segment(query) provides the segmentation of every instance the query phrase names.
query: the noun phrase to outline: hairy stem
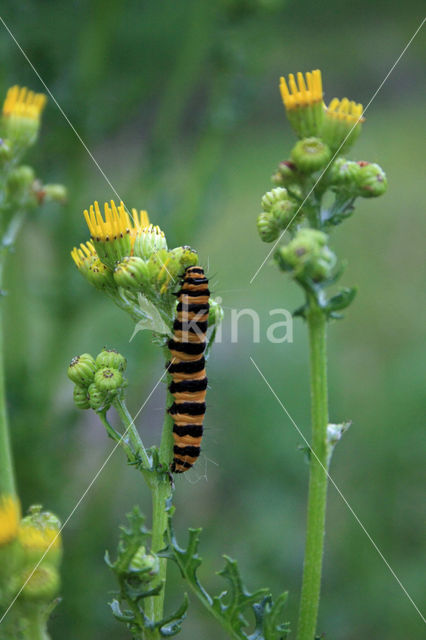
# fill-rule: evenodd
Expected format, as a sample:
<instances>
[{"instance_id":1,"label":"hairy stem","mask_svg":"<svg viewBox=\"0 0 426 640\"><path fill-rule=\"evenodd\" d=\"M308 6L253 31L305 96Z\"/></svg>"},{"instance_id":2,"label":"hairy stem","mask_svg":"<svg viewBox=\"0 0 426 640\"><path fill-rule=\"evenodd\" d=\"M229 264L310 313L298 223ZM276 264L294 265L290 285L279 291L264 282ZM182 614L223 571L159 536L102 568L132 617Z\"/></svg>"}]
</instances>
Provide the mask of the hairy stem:
<instances>
[{"instance_id":1,"label":"hairy stem","mask_svg":"<svg viewBox=\"0 0 426 640\"><path fill-rule=\"evenodd\" d=\"M6 402L5 378L4 359L4 349L3 322L4 300L0 298L0 494L15 494L16 491L12 457ZM0 296L3 282L2 276L3 272L4 254L0 258Z\"/></svg>"},{"instance_id":2,"label":"hairy stem","mask_svg":"<svg viewBox=\"0 0 426 640\"><path fill-rule=\"evenodd\" d=\"M304 565L297 640L314 640L317 621L320 595L326 508L327 486L328 480L327 471L327 436L328 414L326 339L326 317L311 296L308 301L309 307L307 318L309 333L311 390L312 435L308 505L307 512L307 529Z\"/></svg>"}]
</instances>

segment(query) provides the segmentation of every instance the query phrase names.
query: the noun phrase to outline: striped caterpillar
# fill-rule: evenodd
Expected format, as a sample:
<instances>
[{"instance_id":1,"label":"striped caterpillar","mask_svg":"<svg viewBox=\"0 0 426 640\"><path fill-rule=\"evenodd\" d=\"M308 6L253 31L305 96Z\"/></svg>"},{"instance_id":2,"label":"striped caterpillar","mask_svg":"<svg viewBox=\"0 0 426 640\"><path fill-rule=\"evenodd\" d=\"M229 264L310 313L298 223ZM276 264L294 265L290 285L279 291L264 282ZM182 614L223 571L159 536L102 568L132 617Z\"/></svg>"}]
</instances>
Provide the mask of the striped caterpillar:
<instances>
[{"instance_id":1,"label":"striped caterpillar","mask_svg":"<svg viewBox=\"0 0 426 640\"><path fill-rule=\"evenodd\" d=\"M203 421L206 407L205 402L207 382L204 353L206 345L206 333L208 324L209 298L208 280L201 267L193 266L186 269L183 276L181 288L177 294L178 300L177 313L173 326L173 337L168 344L172 357L168 370L172 378L169 389L175 400L168 411L173 418L174 458L171 467L172 472L183 473L192 467L200 453L200 447L203 431Z\"/></svg>"}]
</instances>

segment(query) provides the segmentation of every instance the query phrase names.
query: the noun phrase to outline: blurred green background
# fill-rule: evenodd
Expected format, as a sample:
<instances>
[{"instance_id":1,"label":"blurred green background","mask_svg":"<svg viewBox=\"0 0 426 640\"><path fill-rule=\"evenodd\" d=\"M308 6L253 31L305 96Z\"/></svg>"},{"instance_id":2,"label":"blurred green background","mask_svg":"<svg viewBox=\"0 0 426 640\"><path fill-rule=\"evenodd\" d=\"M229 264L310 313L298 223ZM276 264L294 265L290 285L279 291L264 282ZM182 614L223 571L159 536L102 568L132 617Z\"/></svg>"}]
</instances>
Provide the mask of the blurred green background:
<instances>
[{"instance_id":1,"label":"blurred green background","mask_svg":"<svg viewBox=\"0 0 426 640\"><path fill-rule=\"evenodd\" d=\"M257 237L255 220L276 163L286 158L294 141L276 88L280 74L322 68L326 99L346 96L367 103L421 21L423 2L304 2L269 0L92 1L20 2L2 1L2 16L126 205L148 209L152 220L166 231L170 247L186 242L199 250L202 264L209 266L214 293L221 296L226 309L223 344L217 345L208 364L210 385L203 456L194 470L176 481L176 529L183 542L187 526L202 526L203 580L218 590L221 582L214 576L224 552L239 559L248 586L290 590L288 617L295 629L303 556L308 469L298 448L302 440L247 358L251 354L303 432L310 434L306 328L296 320L293 344L272 345L265 340L269 309L283 307L292 310L302 302L298 289L268 264L250 286L249 281L269 249ZM359 285L359 293L345 320L329 327L331 420L353 419L353 426L339 445L330 470L333 478L416 603L422 605L422 454L422 246L421 205L424 201L423 86L425 38L420 32L368 110L363 134L349 157L379 162L388 173L389 192L377 201L361 201L353 218L336 230L331 244L348 263L342 282ZM129 319L82 279L69 257L70 248L88 237L81 211L95 199L108 200L115 194L51 99L43 119L42 137L29 158L45 181L66 183L71 197L64 210L50 205L27 223L7 270L7 367L9 407L19 487L24 506L38 501L66 518L112 448L95 416L75 409L66 370L70 357L86 351L96 354L105 345L119 349L129 358L129 407L135 413L161 374L163 363L149 336L141 333L129 344L133 328ZM105 603L116 584L103 562L104 550L115 548L118 526L135 501L149 515L149 496L137 473L125 464L121 451L116 452L64 530L63 600L51 622L52 638L89 640L127 639L126 631L114 621ZM415 640L425 637L421 619L335 490L330 488L320 629L332 640L372 639ZM0 87L18 83L43 91L43 87L6 30L0 24ZM225 637L194 600L181 638L209 640ZM164 403L164 388L155 393L137 423L148 445L158 441ZM253 344L249 319L241 320L239 343L230 344L229 309L257 309L262 321L261 343ZM180 599L184 586L172 568L168 607Z\"/></svg>"}]
</instances>

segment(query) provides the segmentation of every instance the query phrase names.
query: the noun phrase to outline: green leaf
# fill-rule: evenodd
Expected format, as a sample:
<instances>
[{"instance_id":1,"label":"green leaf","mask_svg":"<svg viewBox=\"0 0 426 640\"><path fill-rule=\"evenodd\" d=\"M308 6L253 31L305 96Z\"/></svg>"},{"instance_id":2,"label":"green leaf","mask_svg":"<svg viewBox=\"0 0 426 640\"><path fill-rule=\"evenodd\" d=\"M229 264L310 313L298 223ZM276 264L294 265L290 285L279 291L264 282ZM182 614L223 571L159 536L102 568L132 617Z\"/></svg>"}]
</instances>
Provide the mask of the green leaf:
<instances>
[{"instance_id":1,"label":"green leaf","mask_svg":"<svg viewBox=\"0 0 426 640\"><path fill-rule=\"evenodd\" d=\"M138 322L135 326L135 328L130 340L131 341L138 332L144 330L150 330L156 333L164 335L170 335L170 329L164 321L155 305L139 292L138 297L139 307L145 317Z\"/></svg>"},{"instance_id":2,"label":"green leaf","mask_svg":"<svg viewBox=\"0 0 426 640\"><path fill-rule=\"evenodd\" d=\"M351 287L349 288L344 288L339 292L330 298L327 302L324 308L330 317L335 311L340 311L346 308L351 304L355 297L357 292L357 287Z\"/></svg>"}]
</instances>

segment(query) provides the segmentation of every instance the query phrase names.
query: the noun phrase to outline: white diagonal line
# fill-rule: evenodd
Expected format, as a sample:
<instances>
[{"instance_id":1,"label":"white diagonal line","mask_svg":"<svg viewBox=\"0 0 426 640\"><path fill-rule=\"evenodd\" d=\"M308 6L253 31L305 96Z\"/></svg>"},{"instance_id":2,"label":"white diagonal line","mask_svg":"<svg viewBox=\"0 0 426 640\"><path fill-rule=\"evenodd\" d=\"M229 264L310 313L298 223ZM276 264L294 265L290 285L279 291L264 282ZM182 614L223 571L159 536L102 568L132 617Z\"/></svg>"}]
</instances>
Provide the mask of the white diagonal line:
<instances>
[{"instance_id":1,"label":"white diagonal line","mask_svg":"<svg viewBox=\"0 0 426 640\"><path fill-rule=\"evenodd\" d=\"M1 624L20 595L22 591L30 580L39 566L59 537L61 533L80 505L113 455L125 437L139 415L145 406L162 380L173 360L172 360L157 382L136 414L101 466L85 490L60 528L56 535L52 540L47 548L29 575L26 580L13 599L0 619L0 624Z\"/></svg>"},{"instance_id":2,"label":"white diagonal line","mask_svg":"<svg viewBox=\"0 0 426 640\"><path fill-rule=\"evenodd\" d=\"M329 480L336 490L355 519L360 526L379 555L419 615L424 623L426 623L426 619L425 618L402 583L377 545L358 516L353 509L325 467L292 417L260 369L251 356L249 356L252 363L277 401L288 417L297 431L304 441L326 474Z\"/></svg>"},{"instance_id":3,"label":"white diagonal line","mask_svg":"<svg viewBox=\"0 0 426 640\"><path fill-rule=\"evenodd\" d=\"M287 225L271 248L267 255L250 280L251 285L285 234L289 227L324 175L339 153L349 136L364 116L364 115L391 74L419 32L423 26L426 18L424 18L390 69L381 83L373 94L363 111L338 148L304 199Z\"/></svg>"},{"instance_id":4,"label":"white diagonal line","mask_svg":"<svg viewBox=\"0 0 426 640\"><path fill-rule=\"evenodd\" d=\"M2 16L0 16L0 20L14 42L36 75L64 118L95 165L113 192L117 197L119 201L123 202L126 211L133 221L133 216L131 212L127 207L123 200L100 165L93 154L88 147L53 94L32 62L6 23ZM170 277L172 281L175 281L166 266L160 259L162 265Z\"/></svg>"}]
</instances>

